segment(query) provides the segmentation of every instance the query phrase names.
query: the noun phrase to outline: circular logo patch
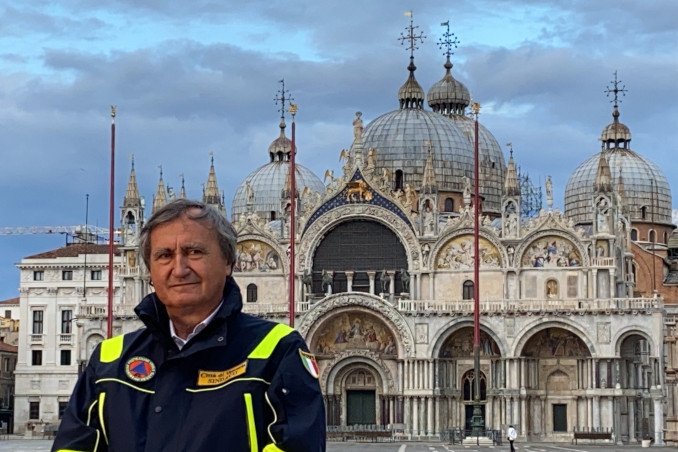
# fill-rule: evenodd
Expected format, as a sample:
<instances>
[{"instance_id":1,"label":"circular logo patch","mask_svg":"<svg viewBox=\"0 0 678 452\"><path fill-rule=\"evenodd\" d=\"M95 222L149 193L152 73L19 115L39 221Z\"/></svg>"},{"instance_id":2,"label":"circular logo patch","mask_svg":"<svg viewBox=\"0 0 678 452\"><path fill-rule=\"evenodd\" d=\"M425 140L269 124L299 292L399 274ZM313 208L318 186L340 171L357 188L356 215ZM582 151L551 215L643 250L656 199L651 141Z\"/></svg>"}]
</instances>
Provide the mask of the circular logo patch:
<instances>
[{"instance_id":1,"label":"circular logo patch","mask_svg":"<svg viewBox=\"0 0 678 452\"><path fill-rule=\"evenodd\" d=\"M137 356L128 360L125 367L126 374L131 379L138 382L144 382L150 380L155 375L156 369L155 365L149 358Z\"/></svg>"}]
</instances>

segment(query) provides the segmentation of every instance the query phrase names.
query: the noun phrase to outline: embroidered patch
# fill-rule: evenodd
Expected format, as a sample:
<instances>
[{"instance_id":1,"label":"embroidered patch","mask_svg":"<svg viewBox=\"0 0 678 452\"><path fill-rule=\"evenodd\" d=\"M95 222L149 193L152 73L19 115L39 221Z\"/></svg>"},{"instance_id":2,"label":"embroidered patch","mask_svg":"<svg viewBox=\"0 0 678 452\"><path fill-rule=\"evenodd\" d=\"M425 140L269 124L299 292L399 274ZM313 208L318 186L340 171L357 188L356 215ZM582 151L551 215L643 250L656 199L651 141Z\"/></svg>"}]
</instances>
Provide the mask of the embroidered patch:
<instances>
[{"instance_id":1,"label":"embroidered patch","mask_svg":"<svg viewBox=\"0 0 678 452\"><path fill-rule=\"evenodd\" d=\"M222 384L236 377L245 373L247 366L247 361L246 361L230 369L222 371L213 371L199 370L197 385L200 386L212 386Z\"/></svg>"},{"instance_id":2,"label":"embroidered patch","mask_svg":"<svg viewBox=\"0 0 678 452\"><path fill-rule=\"evenodd\" d=\"M314 355L310 353L305 352L299 349L300 356L303 364L306 369L316 380L319 376L319 369Z\"/></svg>"},{"instance_id":3,"label":"embroidered patch","mask_svg":"<svg viewBox=\"0 0 678 452\"><path fill-rule=\"evenodd\" d=\"M128 360L125 367L126 375L132 380L138 382L144 382L150 380L156 374L156 366L151 360L145 357L137 356Z\"/></svg>"}]
</instances>

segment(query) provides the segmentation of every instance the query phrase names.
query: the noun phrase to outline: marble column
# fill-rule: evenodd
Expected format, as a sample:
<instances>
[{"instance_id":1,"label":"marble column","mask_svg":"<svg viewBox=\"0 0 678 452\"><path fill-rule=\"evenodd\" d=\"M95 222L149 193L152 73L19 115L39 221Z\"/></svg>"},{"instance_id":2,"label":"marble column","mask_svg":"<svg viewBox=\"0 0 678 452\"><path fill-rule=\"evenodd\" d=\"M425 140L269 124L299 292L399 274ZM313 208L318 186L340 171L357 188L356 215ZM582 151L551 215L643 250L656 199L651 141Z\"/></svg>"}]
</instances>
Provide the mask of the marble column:
<instances>
[{"instance_id":1,"label":"marble column","mask_svg":"<svg viewBox=\"0 0 678 452\"><path fill-rule=\"evenodd\" d=\"M354 274L354 272L352 271L345 271L345 273L347 281L347 292L352 292L352 285Z\"/></svg>"},{"instance_id":2,"label":"marble column","mask_svg":"<svg viewBox=\"0 0 678 452\"><path fill-rule=\"evenodd\" d=\"M370 294L375 295L375 281L376 271L369 271L365 272L367 273L369 280L369 292Z\"/></svg>"}]
</instances>

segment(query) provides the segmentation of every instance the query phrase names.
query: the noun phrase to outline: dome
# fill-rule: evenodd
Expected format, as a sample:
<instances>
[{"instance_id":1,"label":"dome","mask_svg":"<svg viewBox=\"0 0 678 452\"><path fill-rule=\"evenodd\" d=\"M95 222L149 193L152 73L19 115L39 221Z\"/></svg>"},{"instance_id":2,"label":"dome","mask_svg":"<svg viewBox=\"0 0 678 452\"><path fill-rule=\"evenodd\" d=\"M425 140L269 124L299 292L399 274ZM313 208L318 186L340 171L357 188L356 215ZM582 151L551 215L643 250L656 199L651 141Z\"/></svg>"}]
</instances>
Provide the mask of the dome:
<instances>
[{"instance_id":1,"label":"dome","mask_svg":"<svg viewBox=\"0 0 678 452\"><path fill-rule=\"evenodd\" d=\"M420 109L400 109L381 115L369 123L363 131L363 143L365 149L375 148L377 152L377 172L385 168L394 173L398 170L404 171L404 182L418 189L422 184L429 143L434 154L434 171L439 191L462 191L463 187L462 176L472 177L474 154L470 137L466 135L451 121L440 114Z\"/></svg>"},{"instance_id":2,"label":"dome","mask_svg":"<svg viewBox=\"0 0 678 452\"><path fill-rule=\"evenodd\" d=\"M271 221L270 211L278 213L281 207L281 195L290 166L288 161L275 161L262 166L249 174L236 190L233 200L231 213L233 221L237 221L239 216L248 211L247 199L248 183L252 189L254 199L251 210L258 213ZM325 193L325 187L321 180L310 170L296 163L296 187L299 194L307 187L314 192Z\"/></svg>"},{"instance_id":3,"label":"dome","mask_svg":"<svg viewBox=\"0 0 678 452\"><path fill-rule=\"evenodd\" d=\"M613 112L613 122L604 128L600 138L603 145L603 150L582 163L574 172L568 181L565 191L565 214L573 219L578 224L592 222L591 209L595 181L601 154L605 153L611 173L614 189L621 185L623 190L622 197L623 207L631 221L648 221L671 224L672 204L670 187L665 176L659 167L649 160L630 149L631 133L627 126L619 122L620 113L615 101Z\"/></svg>"},{"instance_id":4,"label":"dome","mask_svg":"<svg viewBox=\"0 0 678 452\"><path fill-rule=\"evenodd\" d=\"M451 69L453 66L448 57L444 66L446 69L446 73L444 77L430 88L427 97L428 104L434 111L445 115L454 114L464 114L464 110L470 103L471 96L469 91L464 84L456 80L451 74Z\"/></svg>"},{"instance_id":5,"label":"dome","mask_svg":"<svg viewBox=\"0 0 678 452\"><path fill-rule=\"evenodd\" d=\"M282 192L286 182L286 178L289 170L292 145L291 140L285 136L286 121L281 117L280 128L280 136L273 141L269 147L270 162L249 174L236 190L233 200L231 213L233 222L237 221L240 215L249 211L250 209L268 220L275 220L275 216L280 211ZM297 162L295 174L296 189L298 193L302 193L306 187L315 192L324 193L325 187L321 180L311 171ZM251 206L248 206L248 197L250 202ZM276 212L272 216L271 212Z\"/></svg>"},{"instance_id":6,"label":"dome","mask_svg":"<svg viewBox=\"0 0 678 452\"><path fill-rule=\"evenodd\" d=\"M671 196L670 187L665 176L659 167L644 157L629 149L619 148L600 151L606 154L611 172L614 190L618 186L620 174L623 187L623 206L632 221L653 221L659 223L671 223ZM577 168L569 179L565 191L565 215L574 219L577 224L592 222L593 185L596 178L601 152L588 159Z\"/></svg>"},{"instance_id":7,"label":"dome","mask_svg":"<svg viewBox=\"0 0 678 452\"><path fill-rule=\"evenodd\" d=\"M480 187L481 196L485 198L483 205L483 211L500 213L501 209L501 199L503 192L506 175L506 165L503 153L500 146L494 136L486 127L479 123L478 126L479 143ZM462 115L453 115L451 119L462 132L472 140L474 140L475 128L475 120L469 117Z\"/></svg>"}]
</instances>

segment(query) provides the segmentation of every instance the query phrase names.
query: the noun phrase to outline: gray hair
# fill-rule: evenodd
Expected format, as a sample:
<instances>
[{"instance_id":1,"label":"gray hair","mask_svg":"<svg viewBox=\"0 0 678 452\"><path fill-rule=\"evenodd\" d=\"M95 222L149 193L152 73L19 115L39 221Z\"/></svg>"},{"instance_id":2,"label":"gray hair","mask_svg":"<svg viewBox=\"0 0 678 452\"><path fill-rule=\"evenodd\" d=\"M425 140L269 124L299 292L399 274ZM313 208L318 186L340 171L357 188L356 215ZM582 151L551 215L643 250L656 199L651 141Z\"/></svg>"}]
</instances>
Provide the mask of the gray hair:
<instances>
[{"instance_id":1,"label":"gray hair","mask_svg":"<svg viewBox=\"0 0 678 452\"><path fill-rule=\"evenodd\" d=\"M187 218L204 224L215 231L222 255L228 264L232 265L236 258L236 250L237 236L231 223L214 208L202 202L184 199L177 199L170 202L153 214L142 230L140 236L139 249L146 267L150 269L151 241L151 234L154 229L159 226L177 219L182 216L186 216ZM190 211L194 209L199 209L198 214Z\"/></svg>"}]
</instances>

